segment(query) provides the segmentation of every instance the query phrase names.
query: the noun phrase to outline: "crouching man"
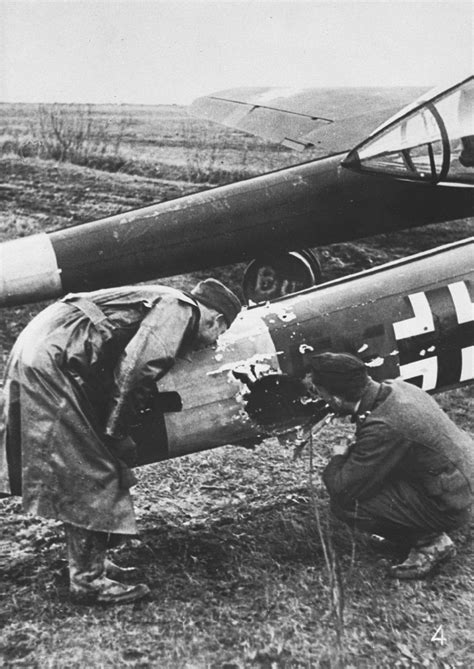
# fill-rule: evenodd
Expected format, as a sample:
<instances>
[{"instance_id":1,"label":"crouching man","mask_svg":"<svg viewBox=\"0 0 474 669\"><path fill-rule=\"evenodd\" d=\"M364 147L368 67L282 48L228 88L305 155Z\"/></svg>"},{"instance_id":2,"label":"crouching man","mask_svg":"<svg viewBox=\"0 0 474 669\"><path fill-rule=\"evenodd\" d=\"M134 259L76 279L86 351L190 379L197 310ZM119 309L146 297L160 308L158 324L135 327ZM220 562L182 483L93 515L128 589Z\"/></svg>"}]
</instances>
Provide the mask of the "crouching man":
<instances>
[{"instance_id":1,"label":"crouching man","mask_svg":"<svg viewBox=\"0 0 474 669\"><path fill-rule=\"evenodd\" d=\"M317 391L337 415L351 415L356 425L355 440L331 459L323 474L323 480L330 494L332 512L351 527L366 531L409 549L407 560L391 568L391 576L408 579L425 577L438 564L455 554L454 544L446 532L462 525L468 520L473 497L474 481L474 444L471 438L457 427L426 392L399 379L378 383L369 378L364 362L349 354L324 353L311 357L309 377Z\"/></svg>"},{"instance_id":2,"label":"crouching man","mask_svg":"<svg viewBox=\"0 0 474 669\"><path fill-rule=\"evenodd\" d=\"M156 390L155 383L169 371L176 359L194 350L211 346L230 325L241 309L239 299L219 281L208 279L199 283L190 294L160 286L148 285L107 289L93 292L69 295L37 315L20 335L9 357L5 374L3 421L0 415L0 494L22 494L25 512L65 522L72 599L107 603L130 602L144 597L150 591L145 584L127 585L117 580L124 570L106 559L106 550L113 535L133 535L137 532L130 491L135 479L129 467L134 465L135 446L129 435L131 426L139 421L139 413L149 407Z\"/></svg>"}]
</instances>

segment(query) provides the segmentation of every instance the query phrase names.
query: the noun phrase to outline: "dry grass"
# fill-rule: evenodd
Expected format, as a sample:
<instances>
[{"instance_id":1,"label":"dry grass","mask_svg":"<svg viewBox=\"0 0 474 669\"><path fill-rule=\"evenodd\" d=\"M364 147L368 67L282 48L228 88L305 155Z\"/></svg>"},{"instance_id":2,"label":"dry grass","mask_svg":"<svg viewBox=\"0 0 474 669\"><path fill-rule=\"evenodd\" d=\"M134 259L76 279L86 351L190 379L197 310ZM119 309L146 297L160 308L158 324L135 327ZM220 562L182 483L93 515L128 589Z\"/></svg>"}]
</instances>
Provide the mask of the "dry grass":
<instances>
[{"instance_id":1,"label":"dry grass","mask_svg":"<svg viewBox=\"0 0 474 669\"><path fill-rule=\"evenodd\" d=\"M324 667L351 666L364 667L469 667L470 593L472 547L463 533L459 533L460 555L437 576L418 583L393 582L385 576L384 564L369 551L362 536L353 539L345 528L331 524L334 550L338 556L345 597L344 626L339 630L330 606L331 590L311 499L308 454L297 462L273 440L251 452L230 447L142 469L135 495L141 530L141 538L115 551L120 563L137 565L152 589L151 601L112 609L75 608L69 604L61 531L56 525L22 517L16 501L3 502L8 534L14 534L24 555L9 573L9 584L2 602L4 628L2 638L5 666L70 667ZM325 494L317 476L331 444L352 428L342 424L331 429L318 449L315 477L320 518L326 535L330 521ZM438 626L442 624L447 643L443 646L430 641Z\"/></svg>"},{"instance_id":2,"label":"dry grass","mask_svg":"<svg viewBox=\"0 0 474 669\"><path fill-rule=\"evenodd\" d=\"M49 159L69 162L111 172L119 172L153 178L162 178L195 183L222 184L253 176L260 173L298 162L298 157L292 152L231 130L210 128L209 124L191 118L179 107L162 105L154 107L124 105L114 106L80 105L21 105L0 103L0 155Z\"/></svg>"}]
</instances>

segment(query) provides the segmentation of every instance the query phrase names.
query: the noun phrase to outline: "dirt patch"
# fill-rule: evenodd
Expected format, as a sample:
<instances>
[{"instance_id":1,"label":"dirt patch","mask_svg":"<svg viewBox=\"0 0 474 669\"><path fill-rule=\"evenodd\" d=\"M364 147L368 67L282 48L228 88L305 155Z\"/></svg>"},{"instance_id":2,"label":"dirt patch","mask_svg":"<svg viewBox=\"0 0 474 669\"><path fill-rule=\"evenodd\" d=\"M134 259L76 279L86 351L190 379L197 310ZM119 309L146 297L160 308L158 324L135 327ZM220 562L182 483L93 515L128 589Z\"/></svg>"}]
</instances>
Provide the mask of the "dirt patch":
<instances>
[{"instance_id":1,"label":"dirt patch","mask_svg":"<svg viewBox=\"0 0 474 669\"><path fill-rule=\"evenodd\" d=\"M4 158L0 159L0 232L3 238L23 236L34 231L47 231L82 223L174 198L196 191L196 186L191 183L152 179L124 174L113 174L89 168L83 168L66 163L34 159ZM21 220L27 218L35 222L34 228L25 229Z\"/></svg>"}]
</instances>

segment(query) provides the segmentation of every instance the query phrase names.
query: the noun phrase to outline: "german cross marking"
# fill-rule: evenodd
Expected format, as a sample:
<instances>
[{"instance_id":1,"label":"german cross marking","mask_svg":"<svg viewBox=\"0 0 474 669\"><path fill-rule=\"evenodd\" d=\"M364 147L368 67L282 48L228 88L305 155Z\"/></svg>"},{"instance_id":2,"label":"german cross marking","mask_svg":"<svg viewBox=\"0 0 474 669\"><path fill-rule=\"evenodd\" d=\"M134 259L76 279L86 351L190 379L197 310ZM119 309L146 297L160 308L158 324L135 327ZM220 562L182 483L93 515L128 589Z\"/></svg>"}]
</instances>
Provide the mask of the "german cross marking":
<instances>
[{"instance_id":1,"label":"german cross marking","mask_svg":"<svg viewBox=\"0 0 474 669\"><path fill-rule=\"evenodd\" d=\"M421 387L425 390L433 390L439 385L454 385L474 378L474 305L465 282L461 281L450 284L446 287L408 295L413 314L410 318L394 323L394 333L399 349L400 375L404 380L421 379Z\"/></svg>"}]
</instances>

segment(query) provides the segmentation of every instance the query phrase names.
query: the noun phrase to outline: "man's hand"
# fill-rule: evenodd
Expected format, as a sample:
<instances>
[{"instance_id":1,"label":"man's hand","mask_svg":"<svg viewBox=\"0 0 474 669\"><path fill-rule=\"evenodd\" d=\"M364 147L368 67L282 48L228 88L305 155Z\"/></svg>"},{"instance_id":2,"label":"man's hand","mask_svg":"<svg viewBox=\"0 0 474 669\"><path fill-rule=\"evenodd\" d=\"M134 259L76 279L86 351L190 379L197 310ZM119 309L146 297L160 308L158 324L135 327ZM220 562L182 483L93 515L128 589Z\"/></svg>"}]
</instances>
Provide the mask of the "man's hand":
<instances>
[{"instance_id":1,"label":"man's hand","mask_svg":"<svg viewBox=\"0 0 474 669\"><path fill-rule=\"evenodd\" d=\"M339 444L336 444L333 448L333 454L334 456L339 455L343 455L343 456L347 454L349 446L349 441L346 441Z\"/></svg>"}]
</instances>

